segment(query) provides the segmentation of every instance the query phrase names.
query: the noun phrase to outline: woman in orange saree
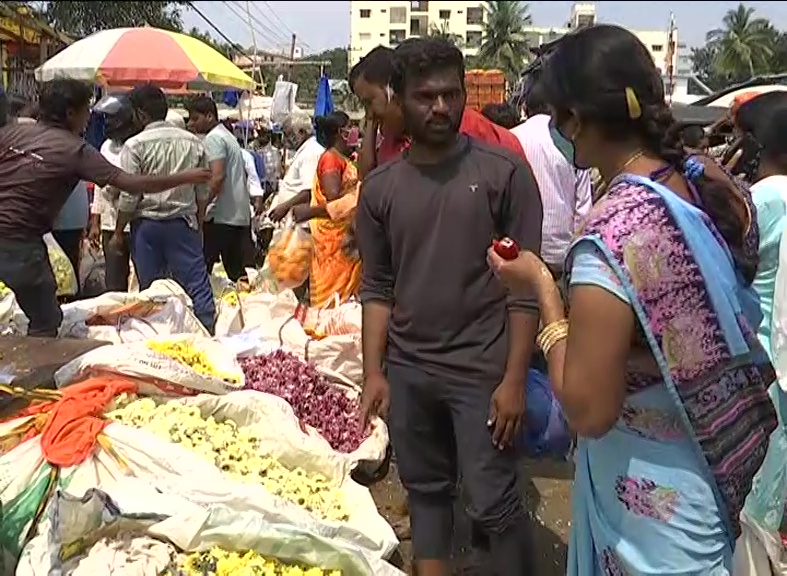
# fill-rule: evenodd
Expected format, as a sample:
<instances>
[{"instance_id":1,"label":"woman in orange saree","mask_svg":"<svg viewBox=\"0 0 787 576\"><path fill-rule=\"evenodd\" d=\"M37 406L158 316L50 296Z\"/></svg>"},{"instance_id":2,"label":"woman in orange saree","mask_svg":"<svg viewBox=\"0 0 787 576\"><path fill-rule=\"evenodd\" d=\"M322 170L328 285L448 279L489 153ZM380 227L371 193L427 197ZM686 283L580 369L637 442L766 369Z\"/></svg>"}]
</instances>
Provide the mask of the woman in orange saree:
<instances>
[{"instance_id":1,"label":"woman in orange saree","mask_svg":"<svg viewBox=\"0 0 787 576\"><path fill-rule=\"evenodd\" d=\"M343 242L352 222L352 216L346 218L334 219L319 217L310 219L310 226L313 242L313 252L310 279L310 302L312 307L325 307L336 301L343 302L356 294L360 283L360 260L348 254L343 248ZM349 158L356 135L349 125L349 118L344 112L334 112L318 119L317 129L326 148L319 161L311 196L311 209L316 213L322 213L328 203L355 192L359 184L357 169Z\"/></svg>"}]
</instances>

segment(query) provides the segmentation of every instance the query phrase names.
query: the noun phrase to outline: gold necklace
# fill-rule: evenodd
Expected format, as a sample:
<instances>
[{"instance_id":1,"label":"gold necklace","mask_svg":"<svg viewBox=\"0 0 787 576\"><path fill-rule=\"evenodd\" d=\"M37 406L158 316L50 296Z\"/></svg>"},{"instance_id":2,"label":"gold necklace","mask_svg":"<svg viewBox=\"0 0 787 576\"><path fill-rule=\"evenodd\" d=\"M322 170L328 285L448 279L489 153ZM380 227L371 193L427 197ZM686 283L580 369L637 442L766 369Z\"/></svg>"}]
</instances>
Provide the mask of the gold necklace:
<instances>
[{"instance_id":1,"label":"gold necklace","mask_svg":"<svg viewBox=\"0 0 787 576\"><path fill-rule=\"evenodd\" d=\"M632 154L614 173L611 180L613 180L624 171L629 166L644 155L643 150L638 150ZM606 194L608 190L609 182L603 179L599 187L599 189L596 195L596 202L600 201Z\"/></svg>"}]
</instances>

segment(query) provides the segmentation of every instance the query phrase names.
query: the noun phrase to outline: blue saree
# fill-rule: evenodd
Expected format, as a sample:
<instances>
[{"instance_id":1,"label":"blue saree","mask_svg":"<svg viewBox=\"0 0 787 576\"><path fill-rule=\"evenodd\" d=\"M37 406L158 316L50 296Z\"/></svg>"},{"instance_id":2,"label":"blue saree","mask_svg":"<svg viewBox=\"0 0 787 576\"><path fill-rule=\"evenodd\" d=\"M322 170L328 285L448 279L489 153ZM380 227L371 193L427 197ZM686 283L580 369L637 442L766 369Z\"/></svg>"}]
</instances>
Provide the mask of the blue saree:
<instances>
[{"instance_id":1,"label":"blue saree","mask_svg":"<svg viewBox=\"0 0 787 576\"><path fill-rule=\"evenodd\" d=\"M566 264L569 285L591 284L602 287L630 305L637 316L639 346L650 348L658 366L659 376L630 372L627 376L628 395L618 423L602 439L580 439L576 459L572 525L567 572L571 576L622 575L727 575L731 571L734 543L740 531L738 517L777 421L766 389L775 380L772 367L750 326L759 324L759 307L753 291L743 286L726 245L707 215L656 181L627 174L613 183L604 199L592 210L581 236L571 247ZM747 245L756 250L757 229L753 223Z\"/></svg>"}]
</instances>

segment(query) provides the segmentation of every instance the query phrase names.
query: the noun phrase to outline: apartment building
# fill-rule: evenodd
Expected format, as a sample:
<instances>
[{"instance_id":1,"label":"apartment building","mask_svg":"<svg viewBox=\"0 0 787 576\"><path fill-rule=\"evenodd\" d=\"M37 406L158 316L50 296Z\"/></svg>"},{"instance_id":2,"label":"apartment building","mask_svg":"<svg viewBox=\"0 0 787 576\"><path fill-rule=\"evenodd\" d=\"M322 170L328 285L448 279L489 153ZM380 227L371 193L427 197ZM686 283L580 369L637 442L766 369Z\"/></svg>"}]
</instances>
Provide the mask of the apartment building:
<instances>
[{"instance_id":1,"label":"apartment building","mask_svg":"<svg viewBox=\"0 0 787 576\"><path fill-rule=\"evenodd\" d=\"M482 41L484 22L486 15L485 2L437 1L387 1L353 0L351 4L351 35L349 57L351 67L377 45L394 47L408 38L427 35L434 28L455 35L465 55L475 55ZM559 27L527 26L526 31L530 46L534 47L557 39L575 29L596 24L596 11L594 2L575 2L565 26ZM648 48L657 66L666 74L669 43L669 23L665 21L663 30L642 31L632 30ZM677 30L674 30L672 41L676 43L677 49L672 51L673 72L685 72L687 57L685 47L678 43Z\"/></svg>"},{"instance_id":2,"label":"apartment building","mask_svg":"<svg viewBox=\"0 0 787 576\"><path fill-rule=\"evenodd\" d=\"M428 35L431 29L443 30L457 37L465 55L475 55L481 43L485 15L484 2L477 1L473 2L435 0L427 1L384 1L352 0L351 5L351 36L349 57L351 66L358 62L363 56L378 45L394 47L408 38Z\"/></svg>"}]
</instances>

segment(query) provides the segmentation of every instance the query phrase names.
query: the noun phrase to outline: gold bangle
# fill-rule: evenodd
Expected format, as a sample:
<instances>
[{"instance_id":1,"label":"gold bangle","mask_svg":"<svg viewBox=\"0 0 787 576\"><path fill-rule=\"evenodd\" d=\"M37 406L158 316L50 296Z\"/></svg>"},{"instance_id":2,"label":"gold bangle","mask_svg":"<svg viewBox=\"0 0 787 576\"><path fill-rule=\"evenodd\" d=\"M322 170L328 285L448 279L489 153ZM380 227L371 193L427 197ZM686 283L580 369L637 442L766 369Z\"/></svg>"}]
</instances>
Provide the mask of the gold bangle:
<instances>
[{"instance_id":1,"label":"gold bangle","mask_svg":"<svg viewBox=\"0 0 787 576\"><path fill-rule=\"evenodd\" d=\"M547 342L545 342L542 351L545 357L548 357L549 353L553 347L568 336L568 329L566 328L561 330L554 334L552 338Z\"/></svg>"},{"instance_id":2,"label":"gold bangle","mask_svg":"<svg viewBox=\"0 0 787 576\"><path fill-rule=\"evenodd\" d=\"M543 327L537 337L537 341L540 347L540 342L550 337L555 332L560 330L564 327L567 327L568 323L567 319L561 319L561 320L553 322Z\"/></svg>"},{"instance_id":3,"label":"gold bangle","mask_svg":"<svg viewBox=\"0 0 787 576\"><path fill-rule=\"evenodd\" d=\"M568 319L561 319L561 320L553 322L544 327L538 335L536 341L537 344L542 351L546 352L545 349L553 346L555 342L566 337L568 332Z\"/></svg>"}]
</instances>

